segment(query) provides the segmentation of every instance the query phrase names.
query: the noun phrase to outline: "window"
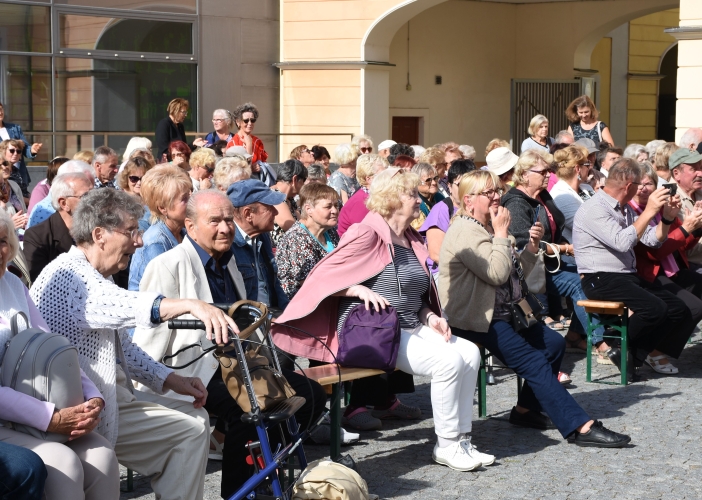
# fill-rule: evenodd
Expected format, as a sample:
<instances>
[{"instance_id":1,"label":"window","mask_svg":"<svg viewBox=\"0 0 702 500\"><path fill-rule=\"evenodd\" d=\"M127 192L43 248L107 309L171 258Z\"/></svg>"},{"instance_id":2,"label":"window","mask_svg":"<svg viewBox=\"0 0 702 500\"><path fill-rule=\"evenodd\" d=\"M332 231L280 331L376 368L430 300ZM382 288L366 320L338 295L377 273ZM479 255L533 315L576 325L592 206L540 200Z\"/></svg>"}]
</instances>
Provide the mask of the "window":
<instances>
[{"instance_id":1,"label":"window","mask_svg":"<svg viewBox=\"0 0 702 500\"><path fill-rule=\"evenodd\" d=\"M189 14L196 14L196 0L170 0L166 1L154 0L54 0L54 4L61 4L78 6L95 7L148 11L172 13Z\"/></svg>"},{"instance_id":2,"label":"window","mask_svg":"<svg viewBox=\"0 0 702 500\"><path fill-rule=\"evenodd\" d=\"M74 49L124 51L160 53L193 54L193 37L192 22L173 22L157 20L102 17L68 14L60 14L60 48Z\"/></svg>"},{"instance_id":3,"label":"window","mask_svg":"<svg viewBox=\"0 0 702 500\"><path fill-rule=\"evenodd\" d=\"M40 52L47 53L51 51L50 14L50 8L41 6L0 3L0 50L6 51L29 52Z\"/></svg>"}]
</instances>

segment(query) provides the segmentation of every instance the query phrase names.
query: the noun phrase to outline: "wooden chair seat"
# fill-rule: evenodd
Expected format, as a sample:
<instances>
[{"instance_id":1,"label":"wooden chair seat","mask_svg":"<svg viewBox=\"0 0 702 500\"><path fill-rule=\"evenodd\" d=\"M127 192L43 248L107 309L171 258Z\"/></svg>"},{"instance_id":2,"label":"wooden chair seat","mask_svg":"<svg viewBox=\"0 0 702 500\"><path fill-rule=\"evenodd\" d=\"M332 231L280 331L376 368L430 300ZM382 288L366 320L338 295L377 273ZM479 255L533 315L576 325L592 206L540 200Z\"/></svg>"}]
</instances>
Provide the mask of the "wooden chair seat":
<instances>
[{"instance_id":1,"label":"wooden chair seat","mask_svg":"<svg viewBox=\"0 0 702 500\"><path fill-rule=\"evenodd\" d=\"M578 306L584 307L587 313L598 314L613 315L618 316L623 314L625 306L624 302L601 301L593 300L581 300L577 302Z\"/></svg>"}]
</instances>

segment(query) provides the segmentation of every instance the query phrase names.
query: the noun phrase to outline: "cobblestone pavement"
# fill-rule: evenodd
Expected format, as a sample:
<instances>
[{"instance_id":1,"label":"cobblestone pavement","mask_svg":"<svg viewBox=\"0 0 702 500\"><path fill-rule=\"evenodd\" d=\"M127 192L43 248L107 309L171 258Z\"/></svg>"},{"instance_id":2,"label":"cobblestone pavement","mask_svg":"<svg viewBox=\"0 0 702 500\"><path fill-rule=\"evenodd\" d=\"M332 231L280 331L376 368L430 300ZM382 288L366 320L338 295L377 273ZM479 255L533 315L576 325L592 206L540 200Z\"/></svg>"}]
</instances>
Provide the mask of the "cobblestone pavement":
<instances>
[{"instance_id":1,"label":"cobblestone pavement","mask_svg":"<svg viewBox=\"0 0 702 500\"><path fill-rule=\"evenodd\" d=\"M570 372L574 382L569 391L593 418L601 419L608 428L632 435L632 443L624 449L580 448L565 442L557 431L540 431L513 427L506 420L516 397L516 379L513 372L495 367L497 385L488 386L488 413L493 418L477 420L477 405L474 410L473 442L479 450L498 456L495 465L473 472L461 473L433 463L431 455L435 440L430 404L428 378L415 378L417 389L414 394L401 396L403 401L421 407L425 418L416 422L385 422L382 431L363 433L361 443L342 449L356 460L359 473L368 483L370 491L383 498L404 499L588 499L702 499L702 454L700 450L702 414L702 344L688 346L676 364L680 370L679 376L658 375L646 366L640 370L646 380L624 387L585 383L585 361L583 355L566 354L562 370ZM220 462L209 461L205 499L219 499ZM122 494L122 498L154 499L147 479L135 475L135 492ZM309 461L328 455L328 446L305 446ZM615 367L594 364L596 373L614 380L618 373ZM123 480L127 470L122 469Z\"/></svg>"}]
</instances>

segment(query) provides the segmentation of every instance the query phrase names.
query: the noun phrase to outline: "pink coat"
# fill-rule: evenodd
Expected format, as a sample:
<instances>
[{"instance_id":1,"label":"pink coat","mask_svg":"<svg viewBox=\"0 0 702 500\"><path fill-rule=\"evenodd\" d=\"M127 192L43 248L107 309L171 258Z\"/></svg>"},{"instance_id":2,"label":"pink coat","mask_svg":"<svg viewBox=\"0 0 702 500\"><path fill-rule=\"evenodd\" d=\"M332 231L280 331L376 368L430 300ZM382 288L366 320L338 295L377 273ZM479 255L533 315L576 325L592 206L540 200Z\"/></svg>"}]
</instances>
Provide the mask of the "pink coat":
<instances>
[{"instance_id":1,"label":"pink coat","mask_svg":"<svg viewBox=\"0 0 702 500\"><path fill-rule=\"evenodd\" d=\"M393 259L391 234L389 226L379 214L371 211L361 223L352 225L342 238L337 248L323 259L313 268L300 289L271 329L274 341L278 348L295 355L330 363L334 361L333 355L317 340L288 326L297 327L313 335L326 344L335 357L338 349L337 327L339 297L333 297L335 293L363 282L379 274ZM434 313L441 316L441 308L434 282L426 266L428 252L419 233L410 227L405 233L415 254L429 277L431 286L427 301Z\"/></svg>"}]
</instances>

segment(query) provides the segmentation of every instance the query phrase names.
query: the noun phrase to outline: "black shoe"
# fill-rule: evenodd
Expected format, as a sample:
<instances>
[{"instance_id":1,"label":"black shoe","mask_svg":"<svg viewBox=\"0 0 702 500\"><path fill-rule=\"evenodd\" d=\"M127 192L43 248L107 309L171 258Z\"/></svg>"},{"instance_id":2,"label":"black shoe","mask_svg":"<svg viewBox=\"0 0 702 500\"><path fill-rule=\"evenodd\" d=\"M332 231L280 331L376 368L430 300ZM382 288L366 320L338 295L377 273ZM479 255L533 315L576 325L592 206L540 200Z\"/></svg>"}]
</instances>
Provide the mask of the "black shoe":
<instances>
[{"instance_id":1,"label":"black shoe","mask_svg":"<svg viewBox=\"0 0 702 500\"><path fill-rule=\"evenodd\" d=\"M510 413L509 422L513 425L537 429L541 430L556 429L556 427L548 416L542 414L535 411L530 410L523 414L518 412L514 406Z\"/></svg>"},{"instance_id":2,"label":"black shoe","mask_svg":"<svg viewBox=\"0 0 702 500\"><path fill-rule=\"evenodd\" d=\"M606 429L600 421L595 420L588 432L584 433L580 433L576 431L567 438L568 442L583 447L591 447L614 448L623 447L632 440L629 436Z\"/></svg>"},{"instance_id":3,"label":"black shoe","mask_svg":"<svg viewBox=\"0 0 702 500\"><path fill-rule=\"evenodd\" d=\"M642 380L641 376L636 373L636 369L635 360L631 352L628 352L627 357L627 378L628 382L636 382ZM613 347L606 351L606 354L615 366L621 371L621 349Z\"/></svg>"}]
</instances>

